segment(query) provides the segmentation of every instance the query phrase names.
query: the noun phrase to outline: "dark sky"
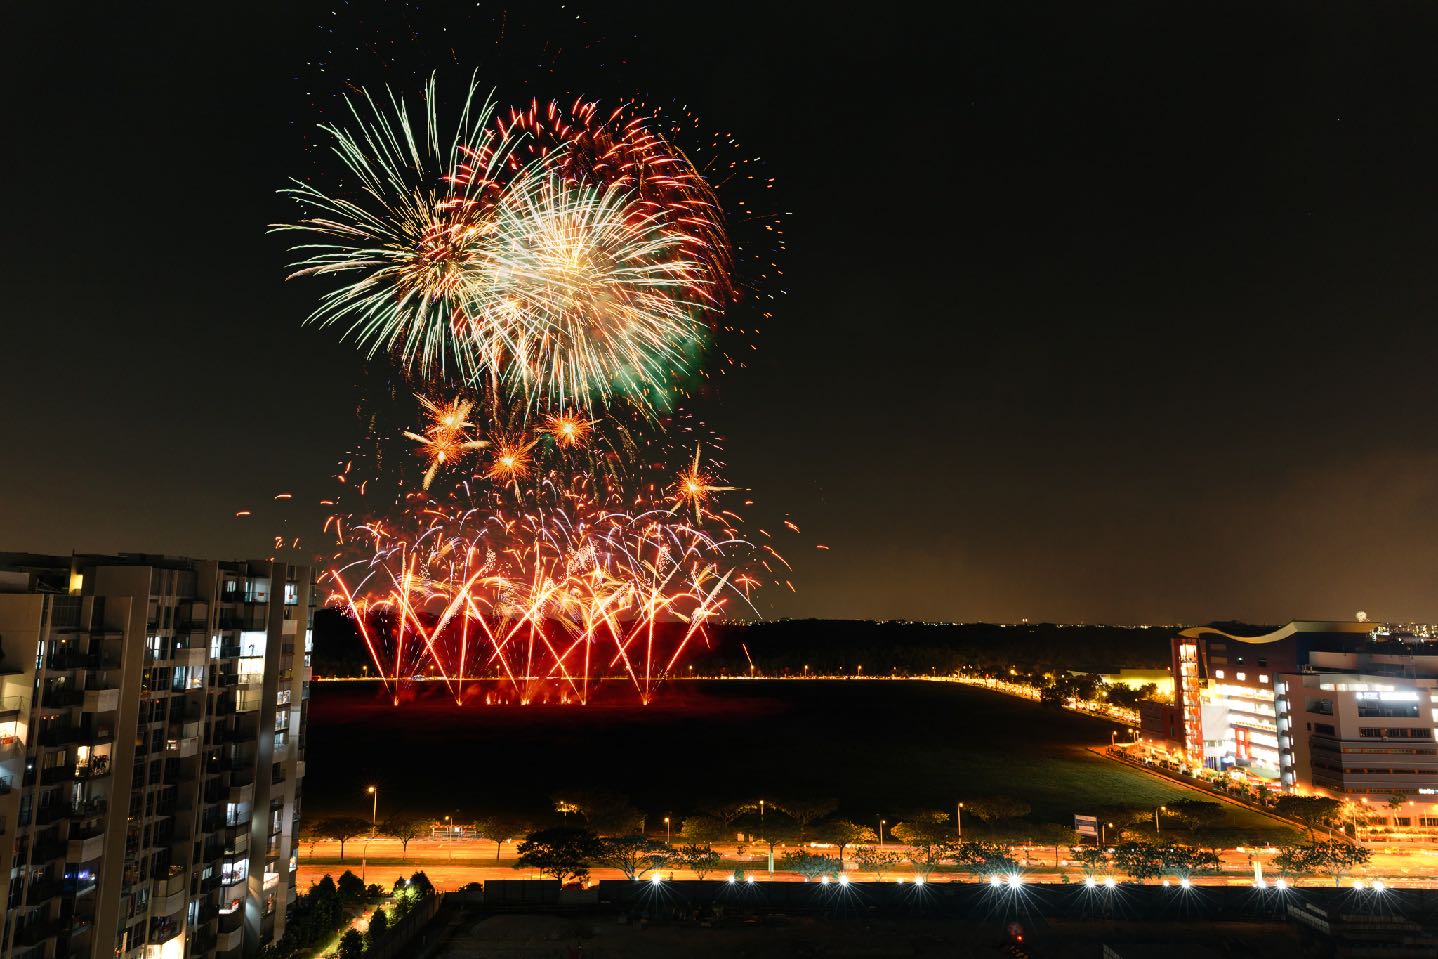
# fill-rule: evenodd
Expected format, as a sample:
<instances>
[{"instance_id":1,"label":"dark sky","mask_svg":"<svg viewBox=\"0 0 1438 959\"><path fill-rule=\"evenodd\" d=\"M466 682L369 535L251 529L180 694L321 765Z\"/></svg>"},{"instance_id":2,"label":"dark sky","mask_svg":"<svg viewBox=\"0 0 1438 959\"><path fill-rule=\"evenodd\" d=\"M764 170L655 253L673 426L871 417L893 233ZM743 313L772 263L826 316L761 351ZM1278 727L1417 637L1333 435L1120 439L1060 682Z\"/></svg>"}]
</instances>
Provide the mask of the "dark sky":
<instances>
[{"instance_id":1,"label":"dark sky","mask_svg":"<svg viewBox=\"0 0 1438 959\"><path fill-rule=\"evenodd\" d=\"M714 129L733 130L774 178L787 220L786 296L750 368L723 378L704 416L728 437L728 479L754 491L761 520L789 510L805 532L787 544L797 590L760 600L766 615L1141 622L1348 617L1436 620L1433 543L1438 540L1438 455L1432 366L1438 339L1438 59L1431 54L1438 12L1432 4L1021 3L1006 0L952 6L751 4L527 4L505 18L493 7L205 4L7 5L6 133L0 141L4 209L0 377L0 548L61 551L127 549L211 556L265 553L265 540L232 513L323 478L355 429L354 402L372 372L330 334L299 327L319 289L283 281L284 248L264 227L291 214L273 191L309 168L317 106L346 80L407 83L431 62L476 66L507 95L572 92L688 104Z\"/></svg>"}]
</instances>

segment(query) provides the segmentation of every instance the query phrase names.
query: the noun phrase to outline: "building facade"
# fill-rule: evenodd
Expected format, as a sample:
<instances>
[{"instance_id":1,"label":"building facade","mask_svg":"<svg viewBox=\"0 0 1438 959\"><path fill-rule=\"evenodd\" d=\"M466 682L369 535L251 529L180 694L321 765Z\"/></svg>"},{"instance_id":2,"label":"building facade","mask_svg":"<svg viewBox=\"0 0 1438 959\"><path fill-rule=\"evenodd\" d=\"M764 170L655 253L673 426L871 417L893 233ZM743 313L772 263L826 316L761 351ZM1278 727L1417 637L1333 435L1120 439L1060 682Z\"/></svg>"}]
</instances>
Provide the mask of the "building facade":
<instances>
[{"instance_id":1,"label":"building facade","mask_svg":"<svg viewBox=\"0 0 1438 959\"><path fill-rule=\"evenodd\" d=\"M1401 635L1369 623L1295 622L1267 634L1245 638L1207 627L1187 629L1174 638L1172 654L1176 686L1175 703L1183 750L1190 762L1221 770L1236 769L1287 790L1313 791L1367 806L1366 818L1398 828L1438 826L1438 645L1418 635Z\"/></svg>"},{"instance_id":2,"label":"building facade","mask_svg":"<svg viewBox=\"0 0 1438 959\"><path fill-rule=\"evenodd\" d=\"M58 557L0 553L0 867L10 879L0 938L0 959L241 957L282 935L286 907L293 899L308 693L313 587L310 569L280 562L215 562L140 555Z\"/></svg>"}]
</instances>

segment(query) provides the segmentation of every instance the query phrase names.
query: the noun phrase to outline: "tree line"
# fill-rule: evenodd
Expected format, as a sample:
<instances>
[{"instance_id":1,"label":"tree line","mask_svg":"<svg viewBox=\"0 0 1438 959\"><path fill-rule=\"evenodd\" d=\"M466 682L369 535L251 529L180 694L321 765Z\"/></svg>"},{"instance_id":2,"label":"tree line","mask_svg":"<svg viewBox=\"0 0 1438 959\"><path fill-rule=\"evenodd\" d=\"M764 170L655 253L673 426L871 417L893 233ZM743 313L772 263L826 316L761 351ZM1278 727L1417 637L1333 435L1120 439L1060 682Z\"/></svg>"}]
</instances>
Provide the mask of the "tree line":
<instances>
[{"instance_id":1,"label":"tree line","mask_svg":"<svg viewBox=\"0 0 1438 959\"><path fill-rule=\"evenodd\" d=\"M1139 879L1168 874L1182 879L1217 867L1219 850L1253 840L1227 826L1228 813L1220 803L1201 799L1182 799L1159 808L1117 804L1094 809L1105 830L1102 850L1086 845L1070 826L1027 820L1031 807L1021 799L1002 795L970 797L963 802L963 830L951 811L916 810L899 817L880 837L875 825L860 824L836 814L840 804L833 798L784 798L713 803L669 823L663 839L645 829L646 815L623 795L607 789L577 789L558 792L542 816L491 815L479 817L470 828L476 837L494 842L497 863L507 845L514 850L514 865L569 883L585 880L593 868L616 869L629 879L640 879L662 869L687 869L701 879L720 870L724 862L716 844L761 849L776 868L812 879L840 875L845 859L880 878L901 868L921 877L943 868L992 875L1022 868L1014 849L1052 848L1055 869L1065 854L1089 871L1103 866ZM1348 854L1346 844L1320 843L1315 832L1341 813L1337 802L1316 797L1280 797L1276 812L1306 825L1308 842L1287 845L1280 868L1307 873L1353 868L1364 861L1362 849ZM371 822L359 817L333 817L305 825L301 841L338 840L343 861L346 844L370 833ZM438 822L431 816L400 814L386 819L377 831L400 840L404 856L412 839L432 834Z\"/></svg>"}]
</instances>

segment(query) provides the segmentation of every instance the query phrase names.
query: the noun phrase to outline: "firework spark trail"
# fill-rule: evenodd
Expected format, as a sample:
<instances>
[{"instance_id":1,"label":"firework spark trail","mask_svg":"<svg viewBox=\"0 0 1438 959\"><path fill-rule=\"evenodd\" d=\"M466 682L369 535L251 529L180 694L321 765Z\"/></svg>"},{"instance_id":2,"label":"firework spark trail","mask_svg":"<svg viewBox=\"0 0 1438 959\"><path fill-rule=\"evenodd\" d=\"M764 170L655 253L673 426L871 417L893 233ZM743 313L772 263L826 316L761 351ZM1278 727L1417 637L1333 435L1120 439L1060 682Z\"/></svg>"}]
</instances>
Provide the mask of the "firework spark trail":
<instances>
[{"instance_id":1,"label":"firework spark trail","mask_svg":"<svg viewBox=\"0 0 1438 959\"><path fill-rule=\"evenodd\" d=\"M336 598L356 616L377 669L400 678L418 666L433 666L453 697L462 701L462 681L488 673L501 676L521 702L529 700L540 683L559 680L581 703L588 700L594 654L603 651L610 670L620 670L645 703L703 629L739 593L724 562L748 545L733 538L715 538L664 509L637 514L608 512L583 502L540 515L508 516L473 508L450 516L433 507L416 513L425 525L410 539L375 524L354 539L373 539L374 554L331 573ZM665 616L686 624L682 635L663 659L656 658L656 629ZM372 632L384 625L375 612L392 613L393 667L380 657ZM467 640L472 626L480 629L490 650L476 659ZM411 637L409 659L404 656L405 636Z\"/></svg>"}]
</instances>

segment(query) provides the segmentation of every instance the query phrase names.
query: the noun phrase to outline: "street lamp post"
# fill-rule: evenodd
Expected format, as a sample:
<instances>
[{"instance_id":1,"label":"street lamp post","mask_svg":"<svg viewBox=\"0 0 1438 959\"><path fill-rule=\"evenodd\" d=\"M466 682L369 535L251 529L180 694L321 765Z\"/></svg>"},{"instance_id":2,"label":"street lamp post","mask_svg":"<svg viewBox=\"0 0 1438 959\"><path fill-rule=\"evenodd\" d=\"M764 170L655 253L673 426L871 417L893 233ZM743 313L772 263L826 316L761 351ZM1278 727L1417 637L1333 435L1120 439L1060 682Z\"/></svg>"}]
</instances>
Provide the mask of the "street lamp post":
<instances>
[{"instance_id":1,"label":"street lamp post","mask_svg":"<svg viewBox=\"0 0 1438 959\"><path fill-rule=\"evenodd\" d=\"M372 796L372 820L371 839L377 834L377 786L371 785L367 788L367 792Z\"/></svg>"},{"instance_id":2,"label":"street lamp post","mask_svg":"<svg viewBox=\"0 0 1438 959\"><path fill-rule=\"evenodd\" d=\"M1154 814L1154 820L1156 833L1161 833L1160 816L1160 812L1167 812L1167 806L1160 806L1155 809Z\"/></svg>"},{"instance_id":3,"label":"street lamp post","mask_svg":"<svg viewBox=\"0 0 1438 959\"><path fill-rule=\"evenodd\" d=\"M884 843L884 827L887 821L881 818L879 821L879 829L878 833L879 847L882 851Z\"/></svg>"},{"instance_id":4,"label":"street lamp post","mask_svg":"<svg viewBox=\"0 0 1438 959\"><path fill-rule=\"evenodd\" d=\"M669 816L664 817L664 821L666 828L666 845L672 845L671 820Z\"/></svg>"},{"instance_id":5,"label":"street lamp post","mask_svg":"<svg viewBox=\"0 0 1438 959\"><path fill-rule=\"evenodd\" d=\"M960 842L962 842L962 810L964 806L963 802L958 802L956 809L957 837Z\"/></svg>"}]
</instances>

